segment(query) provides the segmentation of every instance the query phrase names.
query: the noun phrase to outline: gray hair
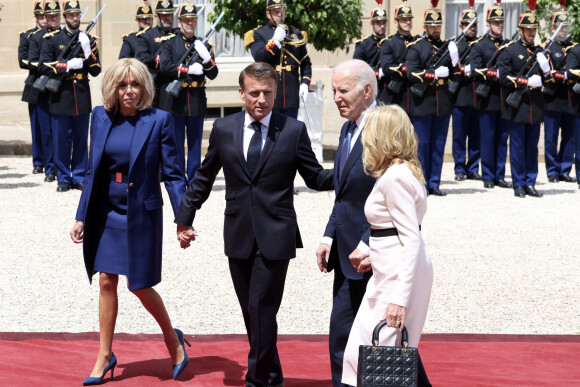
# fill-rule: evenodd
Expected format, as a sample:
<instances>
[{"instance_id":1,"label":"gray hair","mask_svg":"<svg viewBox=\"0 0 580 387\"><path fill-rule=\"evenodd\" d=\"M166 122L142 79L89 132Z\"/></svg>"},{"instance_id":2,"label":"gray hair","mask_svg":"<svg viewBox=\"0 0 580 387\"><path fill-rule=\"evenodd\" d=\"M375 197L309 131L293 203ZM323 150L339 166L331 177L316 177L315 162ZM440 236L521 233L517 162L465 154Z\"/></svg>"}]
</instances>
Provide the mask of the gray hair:
<instances>
[{"instance_id":1,"label":"gray hair","mask_svg":"<svg viewBox=\"0 0 580 387\"><path fill-rule=\"evenodd\" d=\"M368 83L371 87L373 100L376 99L378 92L378 88L376 76L374 70L364 61L356 59L352 59L340 63L334 67L333 74L338 73L348 73L354 77L360 90L364 90L365 85Z\"/></svg>"}]
</instances>

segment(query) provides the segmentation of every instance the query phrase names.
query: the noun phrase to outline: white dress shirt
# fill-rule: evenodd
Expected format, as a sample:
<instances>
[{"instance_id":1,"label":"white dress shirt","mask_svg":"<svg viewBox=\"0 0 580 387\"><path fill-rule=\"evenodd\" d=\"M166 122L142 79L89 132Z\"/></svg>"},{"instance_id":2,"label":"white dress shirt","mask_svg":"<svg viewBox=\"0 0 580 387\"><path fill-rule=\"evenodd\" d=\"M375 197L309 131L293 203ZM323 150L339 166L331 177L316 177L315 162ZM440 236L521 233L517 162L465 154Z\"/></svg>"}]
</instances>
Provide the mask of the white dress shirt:
<instances>
[{"instance_id":1,"label":"white dress shirt","mask_svg":"<svg viewBox=\"0 0 580 387\"><path fill-rule=\"evenodd\" d=\"M245 160L247 161L247 154L251 139L255 132L255 130L252 124L255 120L250 116L248 112L245 112L244 126L243 137L243 152ZM261 150L263 150L264 146L267 137L272 111L267 116L263 118L260 122L262 126L261 135L262 133L262 141Z\"/></svg>"}]
</instances>

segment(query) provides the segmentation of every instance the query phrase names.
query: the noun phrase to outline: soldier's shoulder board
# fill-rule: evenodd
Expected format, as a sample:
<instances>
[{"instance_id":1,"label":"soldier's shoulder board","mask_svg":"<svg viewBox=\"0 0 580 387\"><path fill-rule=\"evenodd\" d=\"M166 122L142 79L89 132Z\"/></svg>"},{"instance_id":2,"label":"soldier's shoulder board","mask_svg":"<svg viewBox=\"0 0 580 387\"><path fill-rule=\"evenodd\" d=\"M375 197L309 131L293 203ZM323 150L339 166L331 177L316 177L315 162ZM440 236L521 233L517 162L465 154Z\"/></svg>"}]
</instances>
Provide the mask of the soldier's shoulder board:
<instances>
[{"instance_id":1,"label":"soldier's shoulder board","mask_svg":"<svg viewBox=\"0 0 580 387\"><path fill-rule=\"evenodd\" d=\"M366 38L363 38L355 40L354 45L355 43L355 45L360 43L364 41Z\"/></svg>"},{"instance_id":2,"label":"soldier's shoulder board","mask_svg":"<svg viewBox=\"0 0 580 387\"><path fill-rule=\"evenodd\" d=\"M514 43L514 41L509 41L511 42L508 42L502 45L498 48L498 50L502 50L508 47Z\"/></svg>"},{"instance_id":3,"label":"soldier's shoulder board","mask_svg":"<svg viewBox=\"0 0 580 387\"><path fill-rule=\"evenodd\" d=\"M39 32L43 30L41 29L36 29L32 30L28 36L29 39L32 35L34 35Z\"/></svg>"},{"instance_id":4,"label":"soldier's shoulder board","mask_svg":"<svg viewBox=\"0 0 580 387\"><path fill-rule=\"evenodd\" d=\"M416 44L422 40L423 39L417 39L413 41L412 41L405 45L408 47L412 47L411 46Z\"/></svg>"},{"instance_id":5,"label":"soldier's shoulder board","mask_svg":"<svg viewBox=\"0 0 580 387\"><path fill-rule=\"evenodd\" d=\"M92 34L90 34L88 35L96 40L100 40L100 37L96 35Z\"/></svg>"},{"instance_id":6,"label":"soldier's shoulder board","mask_svg":"<svg viewBox=\"0 0 580 387\"><path fill-rule=\"evenodd\" d=\"M244 44L246 48L254 42L254 32L258 29L262 27L260 26L248 31L244 34Z\"/></svg>"},{"instance_id":7,"label":"soldier's shoulder board","mask_svg":"<svg viewBox=\"0 0 580 387\"><path fill-rule=\"evenodd\" d=\"M176 36L175 34L169 34L169 35L162 37L158 38L159 43L160 42L164 42L170 40Z\"/></svg>"},{"instance_id":8,"label":"soldier's shoulder board","mask_svg":"<svg viewBox=\"0 0 580 387\"><path fill-rule=\"evenodd\" d=\"M566 52L571 49L577 46L579 44L575 42L570 42L571 44L567 47L565 49Z\"/></svg>"},{"instance_id":9,"label":"soldier's shoulder board","mask_svg":"<svg viewBox=\"0 0 580 387\"><path fill-rule=\"evenodd\" d=\"M147 27L141 31L137 32L136 35L137 36L139 36L143 34L151 28L150 26L148 27Z\"/></svg>"},{"instance_id":10,"label":"soldier's shoulder board","mask_svg":"<svg viewBox=\"0 0 580 387\"><path fill-rule=\"evenodd\" d=\"M392 34L388 36L384 39L390 39L394 36L396 35L394 34Z\"/></svg>"},{"instance_id":11,"label":"soldier's shoulder board","mask_svg":"<svg viewBox=\"0 0 580 387\"><path fill-rule=\"evenodd\" d=\"M483 36L480 37L471 42L470 41L470 45L472 45L482 40L483 38Z\"/></svg>"},{"instance_id":12,"label":"soldier's shoulder board","mask_svg":"<svg viewBox=\"0 0 580 387\"><path fill-rule=\"evenodd\" d=\"M60 30L56 30L51 32L46 33L43 35L43 39L45 39L49 38L53 36L57 33L61 31Z\"/></svg>"},{"instance_id":13,"label":"soldier's shoulder board","mask_svg":"<svg viewBox=\"0 0 580 387\"><path fill-rule=\"evenodd\" d=\"M390 39L392 35L387 37L386 37L380 40L381 41L377 44L381 45L384 44L382 43Z\"/></svg>"},{"instance_id":14,"label":"soldier's shoulder board","mask_svg":"<svg viewBox=\"0 0 580 387\"><path fill-rule=\"evenodd\" d=\"M306 31L301 31L301 33L304 39L305 43L308 43L308 36Z\"/></svg>"},{"instance_id":15,"label":"soldier's shoulder board","mask_svg":"<svg viewBox=\"0 0 580 387\"><path fill-rule=\"evenodd\" d=\"M125 38L133 34L136 34L136 32L132 32L128 33L122 36L122 38Z\"/></svg>"}]
</instances>

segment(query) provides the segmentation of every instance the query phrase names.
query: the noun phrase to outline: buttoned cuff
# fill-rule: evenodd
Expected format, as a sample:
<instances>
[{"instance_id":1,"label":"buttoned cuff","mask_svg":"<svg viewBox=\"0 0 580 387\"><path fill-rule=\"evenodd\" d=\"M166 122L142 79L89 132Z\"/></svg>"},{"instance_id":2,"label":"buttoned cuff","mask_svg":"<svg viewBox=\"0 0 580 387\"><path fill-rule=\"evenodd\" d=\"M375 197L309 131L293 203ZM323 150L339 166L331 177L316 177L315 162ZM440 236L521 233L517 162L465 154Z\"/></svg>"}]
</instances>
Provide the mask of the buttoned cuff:
<instances>
[{"instance_id":1,"label":"buttoned cuff","mask_svg":"<svg viewBox=\"0 0 580 387\"><path fill-rule=\"evenodd\" d=\"M332 246L333 240L333 238L326 236L324 236L321 241L321 243L326 244L330 246Z\"/></svg>"},{"instance_id":2,"label":"buttoned cuff","mask_svg":"<svg viewBox=\"0 0 580 387\"><path fill-rule=\"evenodd\" d=\"M356 248L364 254L368 256L370 255L370 247L362 241L361 240Z\"/></svg>"}]
</instances>

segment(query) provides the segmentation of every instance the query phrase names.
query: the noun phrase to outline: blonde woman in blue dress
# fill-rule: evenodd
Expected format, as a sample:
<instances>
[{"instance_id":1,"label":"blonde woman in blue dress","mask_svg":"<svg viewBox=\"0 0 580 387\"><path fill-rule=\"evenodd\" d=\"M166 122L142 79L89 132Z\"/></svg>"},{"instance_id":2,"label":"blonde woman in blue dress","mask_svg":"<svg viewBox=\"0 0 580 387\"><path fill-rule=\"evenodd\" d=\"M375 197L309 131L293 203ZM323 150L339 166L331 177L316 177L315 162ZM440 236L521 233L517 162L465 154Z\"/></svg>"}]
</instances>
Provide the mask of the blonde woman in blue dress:
<instances>
[{"instance_id":1,"label":"blonde woman in blue dress","mask_svg":"<svg viewBox=\"0 0 580 387\"><path fill-rule=\"evenodd\" d=\"M357 372L359 345L371 345L372 330L380 320L387 320L387 326L380 332L380 345L400 346L400 332L405 325L409 333L409 345L417 348L425 321L429 304L433 278L432 266L420 232L420 227L427 208L427 194L422 170L417 154L418 140L408 116L398 105L378 106L365 116L365 129L362 135L363 153L362 157L366 173L378 179L365 204L365 214L371 226L370 256L361 261L351 260L354 267L361 271L367 270L369 259L373 273L351 331L345 351L342 382L353 386L357 384Z\"/></svg>"}]
</instances>

